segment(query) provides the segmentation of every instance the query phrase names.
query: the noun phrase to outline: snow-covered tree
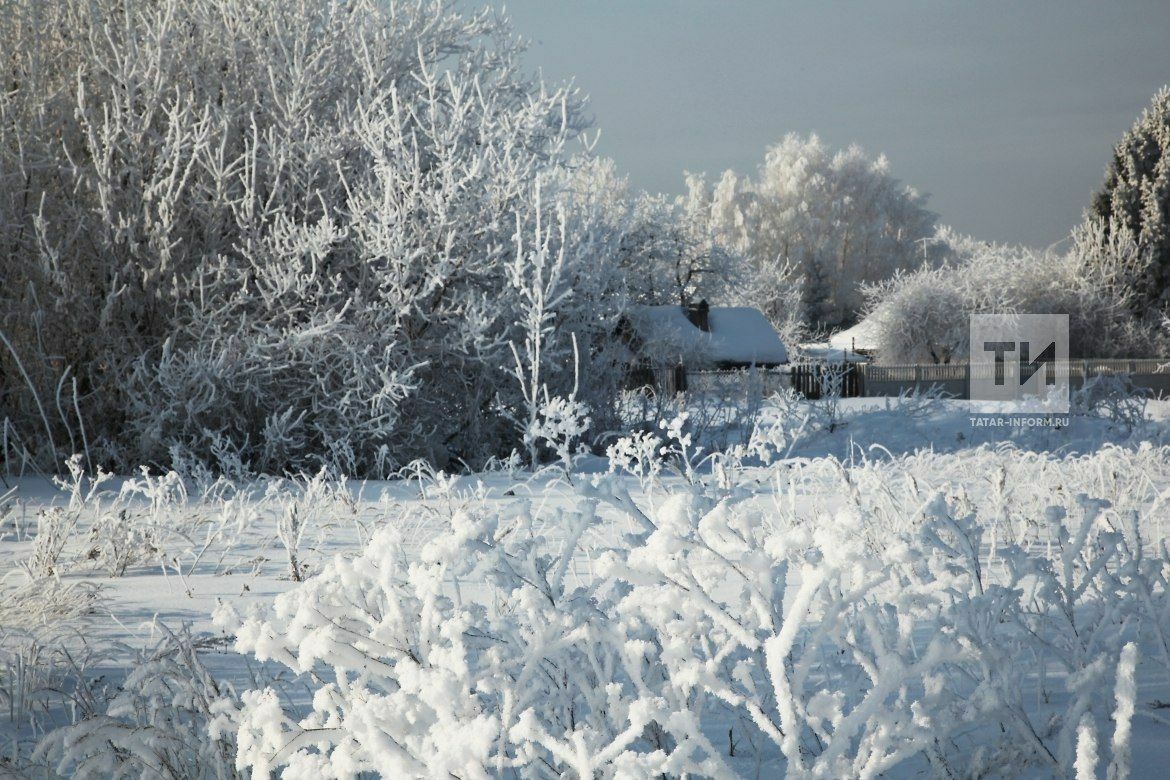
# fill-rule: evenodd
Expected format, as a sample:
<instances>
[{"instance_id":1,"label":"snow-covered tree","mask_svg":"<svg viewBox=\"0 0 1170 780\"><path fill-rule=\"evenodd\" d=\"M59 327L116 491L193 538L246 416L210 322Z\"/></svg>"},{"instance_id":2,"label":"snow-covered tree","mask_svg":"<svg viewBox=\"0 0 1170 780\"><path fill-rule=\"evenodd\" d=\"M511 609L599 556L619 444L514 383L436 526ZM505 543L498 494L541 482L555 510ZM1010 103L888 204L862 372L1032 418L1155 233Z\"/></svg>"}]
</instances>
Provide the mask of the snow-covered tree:
<instances>
[{"instance_id":1,"label":"snow-covered tree","mask_svg":"<svg viewBox=\"0 0 1170 780\"><path fill-rule=\"evenodd\" d=\"M622 272L632 303L655 305L684 305L705 298L710 301L723 300L738 278L743 261L731 248L717 241L703 202L704 192L692 186L687 196L675 199L634 189L609 158L574 160L564 179L563 188L572 194L579 205L604 215L612 229L620 232L613 260Z\"/></svg>"},{"instance_id":2,"label":"snow-covered tree","mask_svg":"<svg viewBox=\"0 0 1170 780\"><path fill-rule=\"evenodd\" d=\"M916 267L924 261L935 262L941 255L941 248L930 242L936 231L936 216L925 208L926 198L892 176L886 157L871 158L858 146L834 152L815 135L805 138L791 134L770 148L754 179L726 172L710 196L710 214L721 238L750 258L750 275L760 279L787 274L790 264L798 269L803 280L802 318L815 328L853 323L863 306L862 285L878 282L891 276L896 270ZM775 309L775 302L761 299L755 304L765 309ZM777 286L762 282L761 291L774 290Z\"/></svg>"},{"instance_id":3,"label":"snow-covered tree","mask_svg":"<svg viewBox=\"0 0 1170 780\"><path fill-rule=\"evenodd\" d=\"M886 363L940 363L961 362L967 359L969 316L978 313L1066 313L1069 317L1071 355L1090 357L1131 356L1157 350L1157 330L1132 314L1133 285L1128 282L1142 267L1143 252L1123 236L1105 237L1096 225L1074 231L1071 248L1064 252L1035 250L1024 247L992 244L942 231L939 238L946 242L954 260L940 267L925 267L868 287L869 313L877 332L879 360Z\"/></svg>"},{"instance_id":4,"label":"snow-covered tree","mask_svg":"<svg viewBox=\"0 0 1170 780\"><path fill-rule=\"evenodd\" d=\"M738 179L728 170L713 187L702 175L686 173L687 194L676 201L679 216L698 251L692 254L687 270L700 270L698 276L704 283L701 296L720 304L755 307L765 314L786 344L801 343L806 332L803 300L806 288L802 270L794 263L779 257L761 260L748 254L742 231L743 217L737 206Z\"/></svg>"},{"instance_id":5,"label":"snow-covered tree","mask_svg":"<svg viewBox=\"0 0 1170 780\"><path fill-rule=\"evenodd\" d=\"M1094 197L1085 220L1091 225L1096 225L1105 240L1127 231L1148 254L1146 268L1133 281L1136 287L1135 306L1139 315L1151 310L1164 311L1170 298L1170 88L1163 88L1154 97L1152 102L1115 147L1103 187Z\"/></svg>"},{"instance_id":6,"label":"snow-covered tree","mask_svg":"<svg viewBox=\"0 0 1170 780\"><path fill-rule=\"evenodd\" d=\"M350 473L380 474L414 457L475 460L511 447L516 433L503 410L515 405L519 392L509 374L519 291L507 281L518 235L532 235L538 180L548 178L549 202L555 201L566 150L584 126L578 95L522 76L517 43L504 20L490 12L464 13L451 2L172 0L13 0L0 19L6 93L0 103L0 213L5 349L0 361L4 390L0 410L25 434L43 431L41 452L85 427L97 458L127 466L189 456L209 462L226 459L267 471L316 469L324 463ZM560 234L572 290L553 317L561 350L577 330L586 377L603 381L601 331L612 326L623 297L621 277L605 271L625 227L578 200ZM568 364L545 374L553 389L573 373Z\"/></svg>"}]
</instances>

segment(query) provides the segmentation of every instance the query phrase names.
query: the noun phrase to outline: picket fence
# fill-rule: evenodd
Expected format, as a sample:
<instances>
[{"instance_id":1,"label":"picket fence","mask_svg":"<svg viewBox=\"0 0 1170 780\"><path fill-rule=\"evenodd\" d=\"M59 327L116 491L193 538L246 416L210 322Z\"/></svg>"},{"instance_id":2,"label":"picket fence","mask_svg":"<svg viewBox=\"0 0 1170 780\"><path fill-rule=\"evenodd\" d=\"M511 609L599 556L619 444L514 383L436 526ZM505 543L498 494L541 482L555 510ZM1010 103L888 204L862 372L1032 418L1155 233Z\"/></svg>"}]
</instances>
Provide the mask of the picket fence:
<instances>
[{"instance_id":1,"label":"picket fence","mask_svg":"<svg viewBox=\"0 0 1170 780\"><path fill-rule=\"evenodd\" d=\"M957 398L966 398L971 377L987 379L997 375L994 364L927 364L881 365L866 363L851 363L842 365L808 362L772 369L688 371L682 376L675 370L664 371L656 379L657 386L670 392L687 392L731 396L748 392L766 396L789 386L809 398L818 398L826 391L839 392L842 397L883 397L935 386L944 394ZM1145 389L1154 397L1170 397L1170 358L1138 358L1134 359L1075 359L1068 362L1070 385L1075 389L1083 385L1087 378L1100 375L1127 375L1136 388ZM1001 366L998 375L1003 376Z\"/></svg>"}]
</instances>

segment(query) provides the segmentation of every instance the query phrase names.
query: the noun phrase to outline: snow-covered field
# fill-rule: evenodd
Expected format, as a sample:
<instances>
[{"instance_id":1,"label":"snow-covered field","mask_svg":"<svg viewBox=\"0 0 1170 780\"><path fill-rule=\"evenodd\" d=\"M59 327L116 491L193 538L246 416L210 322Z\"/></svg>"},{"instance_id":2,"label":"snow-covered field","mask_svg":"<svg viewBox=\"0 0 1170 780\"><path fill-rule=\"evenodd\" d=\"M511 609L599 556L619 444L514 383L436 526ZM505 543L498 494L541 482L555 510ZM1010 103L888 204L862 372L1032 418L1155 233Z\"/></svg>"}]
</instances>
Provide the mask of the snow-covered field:
<instances>
[{"instance_id":1,"label":"snow-covered field","mask_svg":"<svg viewBox=\"0 0 1170 780\"><path fill-rule=\"evenodd\" d=\"M681 423L615 442L607 457L581 456L572 469L508 470L453 477L420 469L395 482L355 483L318 477L238 483L146 475L98 479L79 471L59 487L37 476L14 480L0 503L0 730L4 771L32 775L223 777L248 768L302 778L378 772L390 777L573 776L954 776L1017 775L1150 776L1170 760L1169 450L1164 445L1168 404L1150 403L1148 421L1132 428L1106 416L1074 416L1066 429L975 428L958 403L861 400L819 410L814 425L798 426L792 408L765 410L754 434L722 454L706 458Z\"/></svg>"}]
</instances>

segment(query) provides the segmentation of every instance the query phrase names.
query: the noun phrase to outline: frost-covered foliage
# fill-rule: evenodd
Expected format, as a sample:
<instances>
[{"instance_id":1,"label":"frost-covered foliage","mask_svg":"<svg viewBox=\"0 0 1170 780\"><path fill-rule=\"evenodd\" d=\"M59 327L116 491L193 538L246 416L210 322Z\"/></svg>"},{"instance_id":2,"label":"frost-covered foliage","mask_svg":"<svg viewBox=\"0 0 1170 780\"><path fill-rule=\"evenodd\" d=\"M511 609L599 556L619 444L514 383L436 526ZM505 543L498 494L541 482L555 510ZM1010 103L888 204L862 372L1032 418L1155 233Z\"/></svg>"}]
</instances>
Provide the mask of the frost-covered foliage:
<instances>
[{"instance_id":1,"label":"frost-covered foliage","mask_svg":"<svg viewBox=\"0 0 1170 780\"><path fill-rule=\"evenodd\" d=\"M1070 322L1070 349L1073 356L1102 357L1160 354L1167 347L1160 325L1165 303L1170 246L1166 217L1170 192L1170 93L1163 89L1115 148L1103 189L1097 193L1082 225L1073 231L1067 251L1044 251L979 242L944 231L941 237L950 248L950 263L942 268L928 268L905 274L867 289L868 311L878 327L879 359L889 363L928 362L945 363L966 353L967 316L972 313L1068 313Z\"/></svg>"},{"instance_id":2,"label":"frost-covered foliage","mask_svg":"<svg viewBox=\"0 0 1170 780\"><path fill-rule=\"evenodd\" d=\"M1066 313L1069 317L1070 355L1090 357L1132 356L1159 351L1159 327L1132 315L1133 280L1142 266L1142 250L1124 236L1106 239L1098 226L1075 230L1068 251L1039 251L1023 247L990 244L945 232L941 234L951 248L952 261L946 265L897 274L893 278L867 288L868 318L874 322L878 359L886 363L946 363L965 361L968 351L969 316L974 313Z\"/></svg>"},{"instance_id":3,"label":"frost-covered foliage","mask_svg":"<svg viewBox=\"0 0 1170 780\"><path fill-rule=\"evenodd\" d=\"M612 251L612 261L620 268L632 302L653 305L683 305L705 299L713 303L733 302L736 288L747 279L744 257L718 238L710 219L707 193L698 181L688 176L688 196L672 200L665 196L636 191L609 158L575 160L568 170L563 172L561 188L570 193L579 207L605 214L605 224L623 228Z\"/></svg>"},{"instance_id":4,"label":"frost-covered foliage","mask_svg":"<svg viewBox=\"0 0 1170 780\"><path fill-rule=\"evenodd\" d=\"M92 584L81 582L66 583L56 578L33 579L11 573L0 579L0 732L0 771L20 771L19 757L26 753L20 742L35 739L63 722L63 709L70 709L81 718L90 713L91 693L82 679L89 668L107 660L101 652L87 645L85 635L101 602L101 591Z\"/></svg>"},{"instance_id":5,"label":"frost-covered foliage","mask_svg":"<svg viewBox=\"0 0 1170 780\"><path fill-rule=\"evenodd\" d=\"M841 403L841 386L844 368L827 364L820 376L820 392L818 398L810 401L793 388L786 388L770 396L756 419L744 444L729 451L733 457L753 456L765 464L789 457L797 447L819 434L832 433L848 424ZM897 400L902 404L901 413L911 416L910 405L930 402L915 395L902 397Z\"/></svg>"},{"instance_id":6,"label":"frost-covered foliage","mask_svg":"<svg viewBox=\"0 0 1170 780\"><path fill-rule=\"evenodd\" d=\"M556 553L526 512L504 518L484 508L456 507L449 531L426 546L412 562L397 531L387 528L376 535L363 555L353 560L336 559L317 577L279 599L275 611L264 619L242 619L229 608L221 609L220 622L237 630L237 648L287 664L302 673L327 668L330 681L315 690L312 713L297 723L287 718L273 690L245 692L238 720L238 765L262 774L285 764L295 776L337 776L372 770L391 776L477 776L494 771L565 766L584 777L624 759L632 770L639 764L623 750L655 719L656 702L624 701L618 679L624 666L637 667L637 653L622 653L619 637L598 610L589 607L589 592L570 582L575 540L595 519L596 502L585 502L573 519L569 541ZM503 601L490 610L471 596L471 590L486 587ZM448 580L468 583L469 592L445 587ZM664 767L662 760L650 759L650 767Z\"/></svg>"},{"instance_id":7,"label":"frost-covered foliage","mask_svg":"<svg viewBox=\"0 0 1170 780\"><path fill-rule=\"evenodd\" d=\"M50 767L59 775L80 778L215 778L219 780L235 777L233 731L216 729L217 722L227 722L233 707L233 691L215 680L198 654L213 649L222 640L194 637L185 628L177 633L164 630L164 636L152 649L138 652L132 670L106 704L104 710L50 733L40 741L32 760Z\"/></svg>"},{"instance_id":8,"label":"frost-covered foliage","mask_svg":"<svg viewBox=\"0 0 1170 780\"><path fill-rule=\"evenodd\" d=\"M794 303L789 296L797 294L803 320L815 329L853 323L863 309L862 285L883 280L896 271L940 259L942 247L933 243L937 216L925 209L925 197L892 176L886 157L871 158L856 146L834 152L816 136L789 135L769 149L755 177L742 178L728 170L710 192L701 180L692 180L692 187L700 190L715 234L724 242L744 253L750 261L751 303L770 313L775 323L783 310L791 311Z\"/></svg>"},{"instance_id":9,"label":"frost-covered foliage","mask_svg":"<svg viewBox=\"0 0 1170 780\"><path fill-rule=\"evenodd\" d=\"M1115 777L1129 771L1131 724L1135 716L1160 717L1135 698L1135 685L1170 670L1166 641L1170 627L1169 562L1159 516L1168 451L1148 446L1060 460L1001 448L845 464L835 460L787 461L760 473L726 458L708 476L688 466L693 456L682 419L655 435L640 434L613 446L614 465L639 477L641 492L615 472L580 486L567 508L521 497L502 505L481 488L461 494L443 486L429 510L442 513L444 529L417 551L393 527L380 530L359 557L334 559L319 575L278 597L273 608L244 616L224 606L217 619L235 634L237 648L310 675L315 691L310 712L298 714L271 688L245 692L235 719L238 769L333 778L368 771L400 776L562 775L631 777L758 774L876 777L891 770L969 777L1032 771L1063 776L1107 765ZM659 458L681 461L684 480L666 479ZM794 496L816 484L814 501L797 503Z\"/></svg>"},{"instance_id":10,"label":"frost-covered foliage","mask_svg":"<svg viewBox=\"0 0 1170 780\"><path fill-rule=\"evenodd\" d=\"M672 394L648 385L622 393L618 404L621 429L601 438L607 447L617 438L625 442L632 433L656 431L680 416L686 420L686 428L708 453L723 451L743 444L761 418L775 413L786 417L791 411L801 415L805 410L798 408L804 400L792 391L790 376L782 371L745 369L734 371L706 372L689 375L686 392Z\"/></svg>"},{"instance_id":11,"label":"frost-covered foliage","mask_svg":"<svg viewBox=\"0 0 1170 780\"><path fill-rule=\"evenodd\" d=\"M508 23L490 12L465 13L448 0L325 2L11 0L0 15L6 93L0 103L0 225L4 396L0 410L44 463L56 468L60 452L87 450L92 461L121 467L193 461L274 473L315 471L325 464L341 473L385 475L416 456L473 463L510 449L516 433L501 411L519 400L506 372L518 301L507 268L543 213L555 251L565 253L564 297L554 316L561 350L574 332L582 345L582 375L609 392L606 341L621 304L621 274L606 272L626 229L594 202L563 186L567 151L584 126L579 96L524 77ZM551 388L571 377L571 366L545 372ZM546 178L546 203L535 195Z\"/></svg>"},{"instance_id":12,"label":"frost-covered foliage","mask_svg":"<svg viewBox=\"0 0 1170 780\"><path fill-rule=\"evenodd\" d=\"M1136 388L1129 376L1101 374L1091 377L1070 396L1071 414L1105 419L1126 431L1136 430L1148 419L1146 411L1148 396L1146 391Z\"/></svg>"},{"instance_id":13,"label":"frost-covered foliage","mask_svg":"<svg viewBox=\"0 0 1170 780\"><path fill-rule=\"evenodd\" d=\"M122 577L129 569L144 566L175 567L178 572L194 563L211 545L224 540L227 517L208 515L204 500L190 502L186 484L175 471L153 477L145 467L138 478L123 479L115 490L115 478L99 468L93 475L85 473L80 454L66 460L69 477L53 479L66 501L42 509L37 513L31 548L22 568L35 580L57 577L72 572L102 572L110 577ZM204 492L213 494L221 483L216 482Z\"/></svg>"},{"instance_id":14,"label":"frost-covered foliage","mask_svg":"<svg viewBox=\"0 0 1170 780\"><path fill-rule=\"evenodd\" d=\"M1147 262L1134 282L1133 310L1139 317L1151 312L1164 312L1167 306L1170 283L1170 88L1163 87L1153 98L1150 104L1114 148L1102 189L1096 193L1086 216L1086 224L1098 230L1105 243L1120 235L1133 237L1141 248L1147 252Z\"/></svg>"},{"instance_id":15,"label":"frost-covered foliage","mask_svg":"<svg viewBox=\"0 0 1170 780\"><path fill-rule=\"evenodd\" d=\"M68 502L63 506L52 506L41 511L38 516L32 550L25 564L25 569L32 578L43 578L59 575L64 568L62 558L70 542L74 540L86 509L96 504L103 485L112 476L100 470L93 478L88 478L83 469L81 457L75 455L65 462L70 474L69 479L56 479L57 487L68 492ZM91 535L96 539L98 527L109 524L100 519L92 525ZM113 538L102 538L101 543L118 544Z\"/></svg>"}]
</instances>

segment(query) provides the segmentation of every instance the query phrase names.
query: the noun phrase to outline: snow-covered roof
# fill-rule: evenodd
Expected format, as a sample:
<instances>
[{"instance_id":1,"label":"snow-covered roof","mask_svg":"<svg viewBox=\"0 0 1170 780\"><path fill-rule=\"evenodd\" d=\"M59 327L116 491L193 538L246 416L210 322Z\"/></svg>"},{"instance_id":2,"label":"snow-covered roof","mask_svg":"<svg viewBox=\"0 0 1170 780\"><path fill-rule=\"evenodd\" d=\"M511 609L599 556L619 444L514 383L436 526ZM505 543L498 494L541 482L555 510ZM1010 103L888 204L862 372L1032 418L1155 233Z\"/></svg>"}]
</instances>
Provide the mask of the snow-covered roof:
<instances>
[{"instance_id":1,"label":"snow-covered roof","mask_svg":"<svg viewBox=\"0 0 1170 780\"><path fill-rule=\"evenodd\" d=\"M658 358L696 363L750 365L774 365L788 362L788 351L762 312L751 307L711 307L708 314L709 332L701 330L689 320L680 306L637 306L628 311L630 321L648 351Z\"/></svg>"},{"instance_id":2,"label":"snow-covered roof","mask_svg":"<svg viewBox=\"0 0 1170 780\"><path fill-rule=\"evenodd\" d=\"M829 344L837 349L862 350L872 351L877 349L877 323L875 317L871 315L849 328L839 332L830 337Z\"/></svg>"}]
</instances>

